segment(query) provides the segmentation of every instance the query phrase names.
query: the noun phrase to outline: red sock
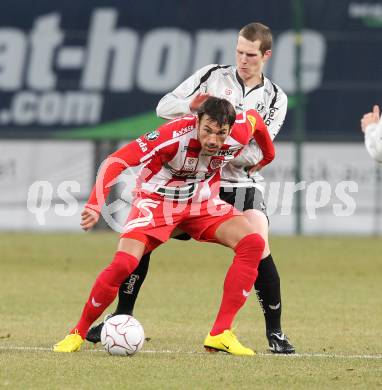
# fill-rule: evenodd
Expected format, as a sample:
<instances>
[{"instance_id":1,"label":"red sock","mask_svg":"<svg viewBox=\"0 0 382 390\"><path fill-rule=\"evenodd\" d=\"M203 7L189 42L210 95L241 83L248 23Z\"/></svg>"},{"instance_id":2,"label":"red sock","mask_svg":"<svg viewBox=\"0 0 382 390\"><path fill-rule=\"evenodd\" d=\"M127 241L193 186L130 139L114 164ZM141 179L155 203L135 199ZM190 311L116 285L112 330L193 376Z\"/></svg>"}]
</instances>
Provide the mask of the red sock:
<instances>
[{"instance_id":1,"label":"red sock","mask_svg":"<svg viewBox=\"0 0 382 390\"><path fill-rule=\"evenodd\" d=\"M222 333L225 329L230 329L234 318L236 314L245 302L252 288L257 277L257 271L265 245L263 238L258 234L250 234L245 237L239 242L235 248L235 256L226 276L224 284L222 301L219 311L212 329L210 333L213 336Z\"/></svg>"},{"instance_id":2,"label":"red sock","mask_svg":"<svg viewBox=\"0 0 382 390\"><path fill-rule=\"evenodd\" d=\"M77 330L83 339L86 337L89 328L92 324L114 300L121 284L135 269L139 262L136 257L121 251L117 251L112 262L112 263L99 274L93 286L87 302L85 305L79 321L75 327L71 331L72 334Z\"/></svg>"}]
</instances>

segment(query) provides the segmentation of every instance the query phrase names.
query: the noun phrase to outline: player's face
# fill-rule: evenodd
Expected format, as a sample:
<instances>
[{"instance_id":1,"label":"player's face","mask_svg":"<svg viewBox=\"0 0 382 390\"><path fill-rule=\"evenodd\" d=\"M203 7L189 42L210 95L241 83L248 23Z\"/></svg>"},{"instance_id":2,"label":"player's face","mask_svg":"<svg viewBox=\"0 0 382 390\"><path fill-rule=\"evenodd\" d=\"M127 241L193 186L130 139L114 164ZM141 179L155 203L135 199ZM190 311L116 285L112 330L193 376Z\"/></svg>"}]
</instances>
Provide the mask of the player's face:
<instances>
[{"instance_id":1,"label":"player's face","mask_svg":"<svg viewBox=\"0 0 382 390\"><path fill-rule=\"evenodd\" d=\"M271 50L265 51L264 56L260 50L261 43L259 40L253 41L248 40L241 36L239 36L236 51L236 64L238 73L242 80L247 84L249 84L253 81L257 81L261 76L264 65L266 61L270 58L271 54Z\"/></svg>"},{"instance_id":2,"label":"player's face","mask_svg":"<svg viewBox=\"0 0 382 390\"><path fill-rule=\"evenodd\" d=\"M224 143L230 132L230 128L228 124L226 124L220 127L216 122L210 119L208 115L203 115L198 124L198 138L202 148L202 152L208 155L213 155L221 148Z\"/></svg>"}]
</instances>

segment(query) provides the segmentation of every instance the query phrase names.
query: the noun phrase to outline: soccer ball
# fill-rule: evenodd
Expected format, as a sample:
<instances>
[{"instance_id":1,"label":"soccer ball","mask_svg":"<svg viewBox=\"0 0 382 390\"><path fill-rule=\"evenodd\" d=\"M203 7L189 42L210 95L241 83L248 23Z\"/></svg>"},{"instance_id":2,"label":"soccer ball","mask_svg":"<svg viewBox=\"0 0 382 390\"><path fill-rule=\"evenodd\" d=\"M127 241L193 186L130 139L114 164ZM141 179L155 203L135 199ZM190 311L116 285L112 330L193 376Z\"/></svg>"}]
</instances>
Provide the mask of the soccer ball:
<instances>
[{"instance_id":1,"label":"soccer ball","mask_svg":"<svg viewBox=\"0 0 382 390\"><path fill-rule=\"evenodd\" d=\"M130 315L117 315L106 320L101 332L101 342L107 352L112 355L130 356L140 351L143 345L145 337L143 328L139 321Z\"/></svg>"}]
</instances>

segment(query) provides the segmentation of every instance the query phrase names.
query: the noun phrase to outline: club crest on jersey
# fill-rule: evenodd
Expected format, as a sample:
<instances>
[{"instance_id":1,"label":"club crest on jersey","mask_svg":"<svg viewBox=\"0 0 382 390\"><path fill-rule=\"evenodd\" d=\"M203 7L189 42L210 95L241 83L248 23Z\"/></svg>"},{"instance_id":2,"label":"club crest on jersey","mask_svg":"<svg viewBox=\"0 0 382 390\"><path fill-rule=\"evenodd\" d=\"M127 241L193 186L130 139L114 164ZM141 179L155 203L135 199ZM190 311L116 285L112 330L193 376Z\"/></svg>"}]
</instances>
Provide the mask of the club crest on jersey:
<instances>
[{"instance_id":1,"label":"club crest on jersey","mask_svg":"<svg viewBox=\"0 0 382 390\"><path fill-rule=\"evenodd\" d=\"M232 89L226 88L225 91L225 95L229 95L228 96L232 94Z\"/></svg>"},{"instance_id":2,"label":"club crest on jersey","mask_svg":"<svg viewBox=\"0 0 382 390\"><path fill-rule=\"evenodd\" d=\"M182 168L183 171L188 171L186 172L195 171L198 163L198 158L192 157L186 157L184 164Z\"/></svg>"},{"instance_id":3,"label":"club crest on jersey","mask_svg":"<svg viewBox=\"0 0 382 390\"><path fill-rule=\"evenodd\" d=\"M224 164L225 163L224 159L218 159L214 158L216 159L211 159L210 163L210 167L212 170L216 170L221 168Z\"/></svg>"},{"instance_id":4,"label":"club crest on jersey","mask_svg":"<svg viewBox=\"0 0 382 390\"><path fill-rule=\"evenodd\" d=\"M144 135L145 139L149 140L147 141L152 141L158 138L160 134L160 132L158 130L154 130L156 131L153 131Z\"/></svg>"},{"instance_id":5,"label":"club crest on jersey","mask_svg":"<svg viewBox=\"0 0 382 390\"><path fill-rule=\"evenodd\" d=\"M265 110L265 104L262 102L258 102L256 105L255 110L260 113L264 112Z\"/></svg>"}]
</instances>

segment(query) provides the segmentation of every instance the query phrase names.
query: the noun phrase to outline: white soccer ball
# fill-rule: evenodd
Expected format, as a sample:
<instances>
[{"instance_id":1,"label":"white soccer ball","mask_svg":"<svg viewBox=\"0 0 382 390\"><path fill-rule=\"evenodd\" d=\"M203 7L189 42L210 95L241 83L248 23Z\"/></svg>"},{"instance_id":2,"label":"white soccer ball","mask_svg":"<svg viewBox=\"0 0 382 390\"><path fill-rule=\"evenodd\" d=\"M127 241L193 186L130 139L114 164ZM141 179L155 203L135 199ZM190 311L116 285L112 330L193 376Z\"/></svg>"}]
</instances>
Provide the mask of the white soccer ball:
<instances>
[{"instance_id":1,"label":"white soccer ball","mask_svg":"<svg viewBox=\"0 0 382 390\"><path fill-rule=\"evenodd\" d=\"M145 337L143 328L139 321L130 315L117 315L106 320L101 332L101 342L107 352L112 355L130 356L135 354L140 351L144 343Z\"/></svg>"}]
</instances>

